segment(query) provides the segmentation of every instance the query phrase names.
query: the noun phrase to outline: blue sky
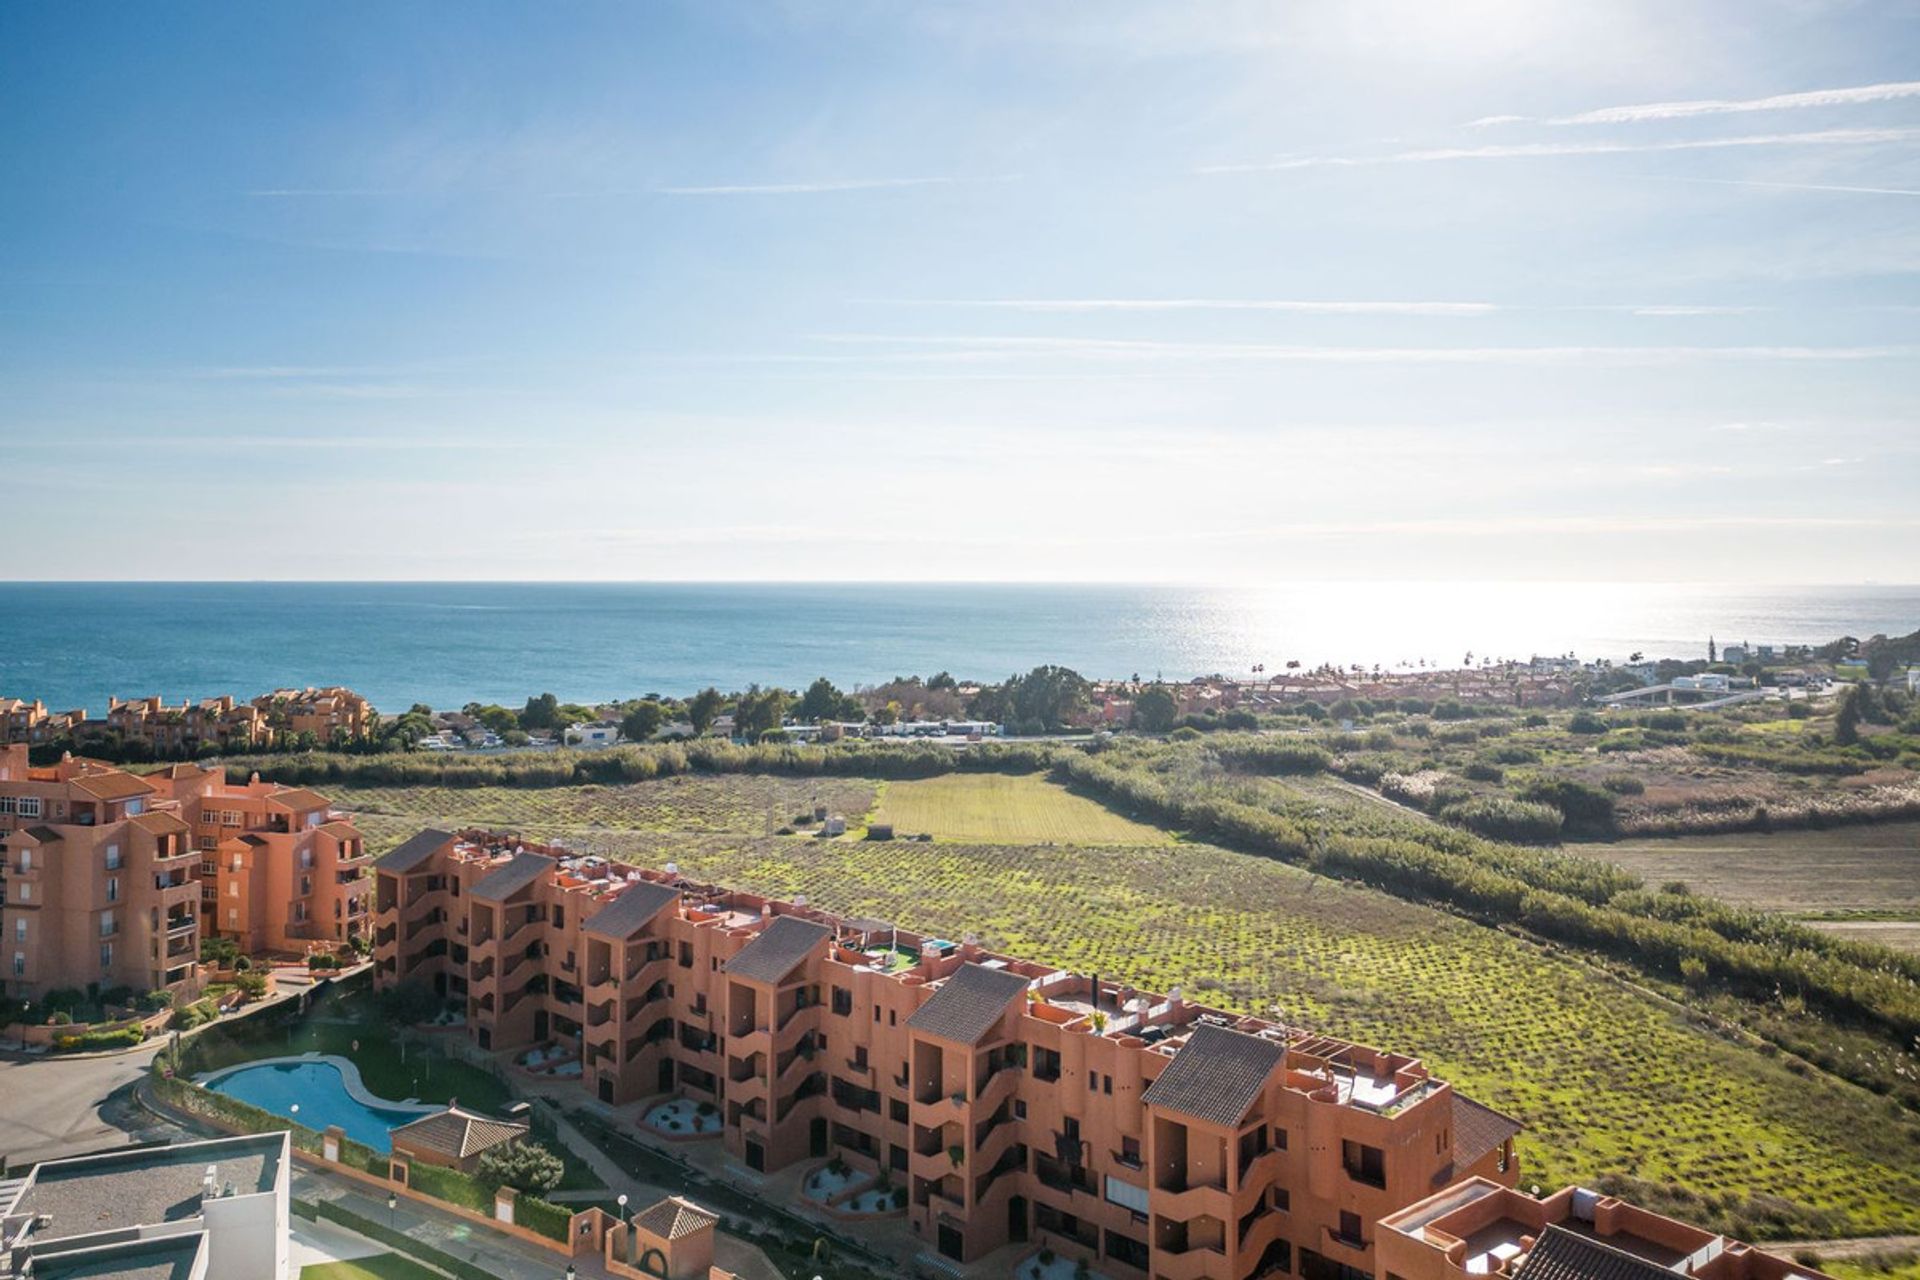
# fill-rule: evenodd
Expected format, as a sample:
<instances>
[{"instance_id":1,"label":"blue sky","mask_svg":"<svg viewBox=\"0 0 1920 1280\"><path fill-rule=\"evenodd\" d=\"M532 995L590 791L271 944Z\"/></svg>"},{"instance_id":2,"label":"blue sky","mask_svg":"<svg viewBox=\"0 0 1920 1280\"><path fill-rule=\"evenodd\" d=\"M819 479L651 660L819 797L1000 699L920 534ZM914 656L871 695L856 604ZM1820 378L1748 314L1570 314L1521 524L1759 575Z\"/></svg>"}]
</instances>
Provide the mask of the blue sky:
<instances>
[{"instance_id":1,"label":"blue sky","mask_svg":"<svg viewBox=\"0 0 1920 1280\"><path fill-rule=\"evenodd\" d=\"M1920 8L1810 0L1265 4L832 3L103 5L20 1L0 11L0 437L16 511L11 577L1284 580L1324 578L1913 581L1920 553Z\"/></svg>"}]
</instances>

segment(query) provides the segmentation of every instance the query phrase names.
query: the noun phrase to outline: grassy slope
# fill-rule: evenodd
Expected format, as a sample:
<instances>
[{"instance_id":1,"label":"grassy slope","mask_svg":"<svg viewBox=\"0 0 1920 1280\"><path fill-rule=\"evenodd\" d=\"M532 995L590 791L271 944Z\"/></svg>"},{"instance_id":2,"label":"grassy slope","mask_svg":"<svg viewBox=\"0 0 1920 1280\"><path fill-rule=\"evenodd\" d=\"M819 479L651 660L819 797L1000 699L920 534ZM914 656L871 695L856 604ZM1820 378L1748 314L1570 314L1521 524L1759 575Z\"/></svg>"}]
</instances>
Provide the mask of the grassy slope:
<instances>
[{"instance_id":1,"label":"grassy slope","mask_svg":"<svg viewBox=\"0 0 1920 1280\"><path fill-rule=\"evenodd\" d=\"M442 1280L439 1273L400 1255L388 1253L354 1260L307 1266L300 1272L300 1280Z\"/></svg>"},{"instance_id":2,"label":"grassy slope","mask_svg":"<svg viewBox=\"0 0 1920 1280\"><path fill-rule=\"evenodd\" d=\"M1281 1015L1329 1031L1420 1055L1469 1092L1526 1120L1524 1180L1549 1185L1616 1172L1718 1192L1769 1193L1839 1214L1836 1227L1860 1234L1920 1228L1920 1134L1885 1104L1853 1088L1795 1075L1779 1062L1706 1033L1573 961L1524 941L1365 889L1345 886L1278 863L1193 843L1122 848L837 842L763 838L743 819L736 835L715 834L708 813L687 816L684 835L663 830L664 798L651 785L627 789L639 830L619 831L618 813L597 809L591 830L542 823L534 812L569 813L586 798L545 792L385 792L379 798L389 815L364 823L378 848L420 824L495 803L525 809L515 826L638 858L675 857L693 873L777 894L804 891L821 907L884 916L950 937L971 929L1009 951L1162 990L1175 985L1210 1003ZM699 779L717 790L766 779ZM338 795L344 806L363 805L361 793Z\"/></svg>"},{"instance_id":3,"label":"grassy slope","mask_svg":"<svg viewBox=\"0 0 1920 1280\"><path fill-rule=\"evenodd\" d=\"M1035 775L955 774L883 785L874 821L892 822L900 835L927 833L938 839L993 843L1160 844L1172 839L1162 829L1134 821Z\"/></svg>"}]
</instances>

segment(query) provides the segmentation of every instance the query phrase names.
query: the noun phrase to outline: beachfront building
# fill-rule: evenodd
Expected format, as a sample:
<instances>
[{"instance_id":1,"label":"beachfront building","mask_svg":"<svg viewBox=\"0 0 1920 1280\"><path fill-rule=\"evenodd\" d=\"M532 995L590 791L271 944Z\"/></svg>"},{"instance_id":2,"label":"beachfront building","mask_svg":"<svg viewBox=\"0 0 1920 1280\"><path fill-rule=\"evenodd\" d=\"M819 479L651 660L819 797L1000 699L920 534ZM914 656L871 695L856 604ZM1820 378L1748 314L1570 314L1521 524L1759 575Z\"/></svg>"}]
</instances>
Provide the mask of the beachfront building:
<instances>
[{"instance_id":1,"label":"beachfront building","mask_svg":"<svg viewBox=\"0 0 1920 1280\"><path fill-rule=\"evenodd\" d=\"M1418 1060L1012 957L806 906L689 882L675 870L632 867L488 833L426 830L376 863L376 982L426 982L459 1008L474 1044L495 1053L558 1042L581 1054L581 1086L605 1104L674 1097L746 1170L767 1171L834 1156L906 1190L906 1217L928 1254L970 1263L1004 1244L1026 1242L1087 1259L1114 1280L1300 1275L1316 1280L1372 1277L1378 1221L1435 1190L1477 1174L1505 1186L1516 1181L1515 1122L1459 1095Z\"/></svg>"},{"instance_id":2,"label":"beachfront building","mask_svg":"<svg viewBox=\"0 0 1920 1280\"><path fill-rule=\"evenodd\" d=\"M26 701L18 698L0 698L0 746L15 744L40 745L52 743L73 736L87 721L87 713L83 708L62 712L50 712L41 700Z\"/></svg>"},{"instance_id":3,"label":"beachfront building","mask_svg":"<svg viewBox=\"0 0 1920 1280\"><path fill-rule=\"evenodd\" d=\"M1382 1220L1377 1238L1379 1280L1675 1280L1827 1280L1821 1272L1732 1239L1638 1207L1615 1197L1573 1186L1540 1199L1486 1179L1472 1177Z\"/></svg>"},{"instance_id":4,"label":"beachfront building","mask_svg":"<svg viewBox=\"0 0 1920 1280\"><path fill-rule=\"evenodd\" d=\"M341 740L355 740L369 736L376 717L367 699L349 688L337 686L280 689L253 699L250 704L262 714L273 741L280 742L308 734L321 745Z\"/></svg>"},{"instance_id":5,"label":"beachfront building","mask_svg":"<svg viewBox=\"0 0 1920 1280\"><path fill-rule=\"evenodd\" d=\"M290 1146L287 1132L132 1148L42 1163L17 1180L0 1182L0 1275L34 1280L290 1280Z\"/></svg>"},{"instance_id":6,"label":"beachfront building","mask_svg":"<svg viewBox=\"0 0 1920 1280\"><path fill-rule=\"evenodd\" d=\"M316 793L259 782L229 785L222 770L179 765L142 777L96 761L68 757L48 767L31 766L25 744L0 748L0 953L6 992L30 997L58 987L196 991L201 938L232 936L245 951L304 951L312 942L343 942L362 933L370 916L369 862L358 830Z\"/></svg>"},{"instance_id":7,"label":"beachfront building","mask_svg":"<svg viewBox=\"0 0 1920 1280\"><path fill-rule=\"evenodd\" d=\"M258 708L225 695L168 705L158 695L128 700L111 697L105 722L93 722L82 729L80 737L89 737L102 728L125 742L143 742L160 756L191 754L204 747L234 750L263 746L268 737L266 717Z\"/></svg>"}]
</instances>

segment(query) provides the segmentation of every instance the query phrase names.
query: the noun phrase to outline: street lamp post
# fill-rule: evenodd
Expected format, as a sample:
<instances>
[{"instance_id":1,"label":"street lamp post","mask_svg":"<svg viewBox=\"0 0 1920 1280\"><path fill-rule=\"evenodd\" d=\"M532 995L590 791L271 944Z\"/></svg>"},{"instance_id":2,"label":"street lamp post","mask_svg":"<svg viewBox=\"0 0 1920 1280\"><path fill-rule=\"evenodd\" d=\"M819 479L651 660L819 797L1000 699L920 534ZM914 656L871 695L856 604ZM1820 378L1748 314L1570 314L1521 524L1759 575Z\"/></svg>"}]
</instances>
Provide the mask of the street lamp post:
<instances>
[{"instance_id":1,"label":"street lamp post","mask_svg":"<svg viewBox=\"0 0 1920 1280\"><path fill-rule=\"evenodd\" d=\"M31 1009L31 1001L24 1001L22 1007L20 1049L24 1054L26 1048L26 1031Z\"/></svg>"},{"instance_id":2,"label":"street lamp post","mask_svg":"<svg viewBox=\"0 0 1920 1280\"><path fill-rule=\"evenodd\" d=\"M626 1193L620 1193L617 1198L617 1204L619 1208L623 1226L627 1225L627 1207L630 1199Z\"/></svg>"},{"instance_id":3,"label":"street lamp post","mask_svg":"<svg viewBox=\"0 0 1920 1280\"><path fill-rule=\"evenodd\" d=\"M397 1206L397 1193L390 1191L387 1200L387 1206L389 1210L390 1230L395 1229L396 1214Z\"/></svg>"}]
</instances>

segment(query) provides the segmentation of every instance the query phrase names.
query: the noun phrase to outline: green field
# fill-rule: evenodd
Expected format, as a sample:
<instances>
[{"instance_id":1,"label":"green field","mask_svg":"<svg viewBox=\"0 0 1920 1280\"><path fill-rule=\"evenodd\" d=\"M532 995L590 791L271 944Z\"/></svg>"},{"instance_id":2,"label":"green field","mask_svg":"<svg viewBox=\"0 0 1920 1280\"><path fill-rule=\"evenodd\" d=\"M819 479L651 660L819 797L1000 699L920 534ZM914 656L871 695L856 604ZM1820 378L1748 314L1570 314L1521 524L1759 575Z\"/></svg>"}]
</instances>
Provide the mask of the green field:
<instances>
[{"instance_id":1,"label":"green field","mask_svg":"<svg viewBox=\"0 0 1920 1280\"><path fill-rule=\"evenodd\" d=\"M443 1280L440 1274L401 1255L389 1253L353 1260L307 1266L301 1270L300 1280Z\"/></svg>"},{"instance_id":2,"label":"green field","mask_svg":"<svg viewBox=\"0 0 1920 1280\"><path fill-rule=\"evenodd\" d=\"M1002 950L1163 990L1178 985L1195 1000L1262 1013L1426 1058L1438 1073L1525 1121L1523 1182L1546 1186L1613 1173L1688 1186L1720 1198L1720 1226L1749 1236L1861 1234L1920 1228L1920 1127L1893 1103L1721 1037L1562 952L1406 901L1279 863L1197 843L1117 845L824 841L714 832L705 816L671 812L681 796L726 810L725 789L770 780L725 778L667 793L668 783L561 791L381 792L384 816L366 826L377 849L452 808L517 807L516 829L641 861L675 857L690 873L778 895L805 891L817 905L951 936L974 930ZM1044 830L1058 795L1033 779L1001 794L1014 811L998 820L1021 832ZM1769 1228L1740 1200L1761 1194L1790 1201L1786 1224ZM534 815L595 813L592 827L550 826ZM339 795L343 807L362 805L363 792Z\"/></svg>"},{"instance_id":3,"label":"green field","mask_svg":"<svg viewBox=\"0 0 1920 1280\"><path fill-rule=\"evenodd\" d=\"M936 839L995 844L1059 843L1084 844L1157 844L1172 838L1159 828L1131 820L1039 776L989 773L955 773L927 779L883 784L873 821L893 823L897 835L929 834Z\"/></svg>"}]
</instances>

